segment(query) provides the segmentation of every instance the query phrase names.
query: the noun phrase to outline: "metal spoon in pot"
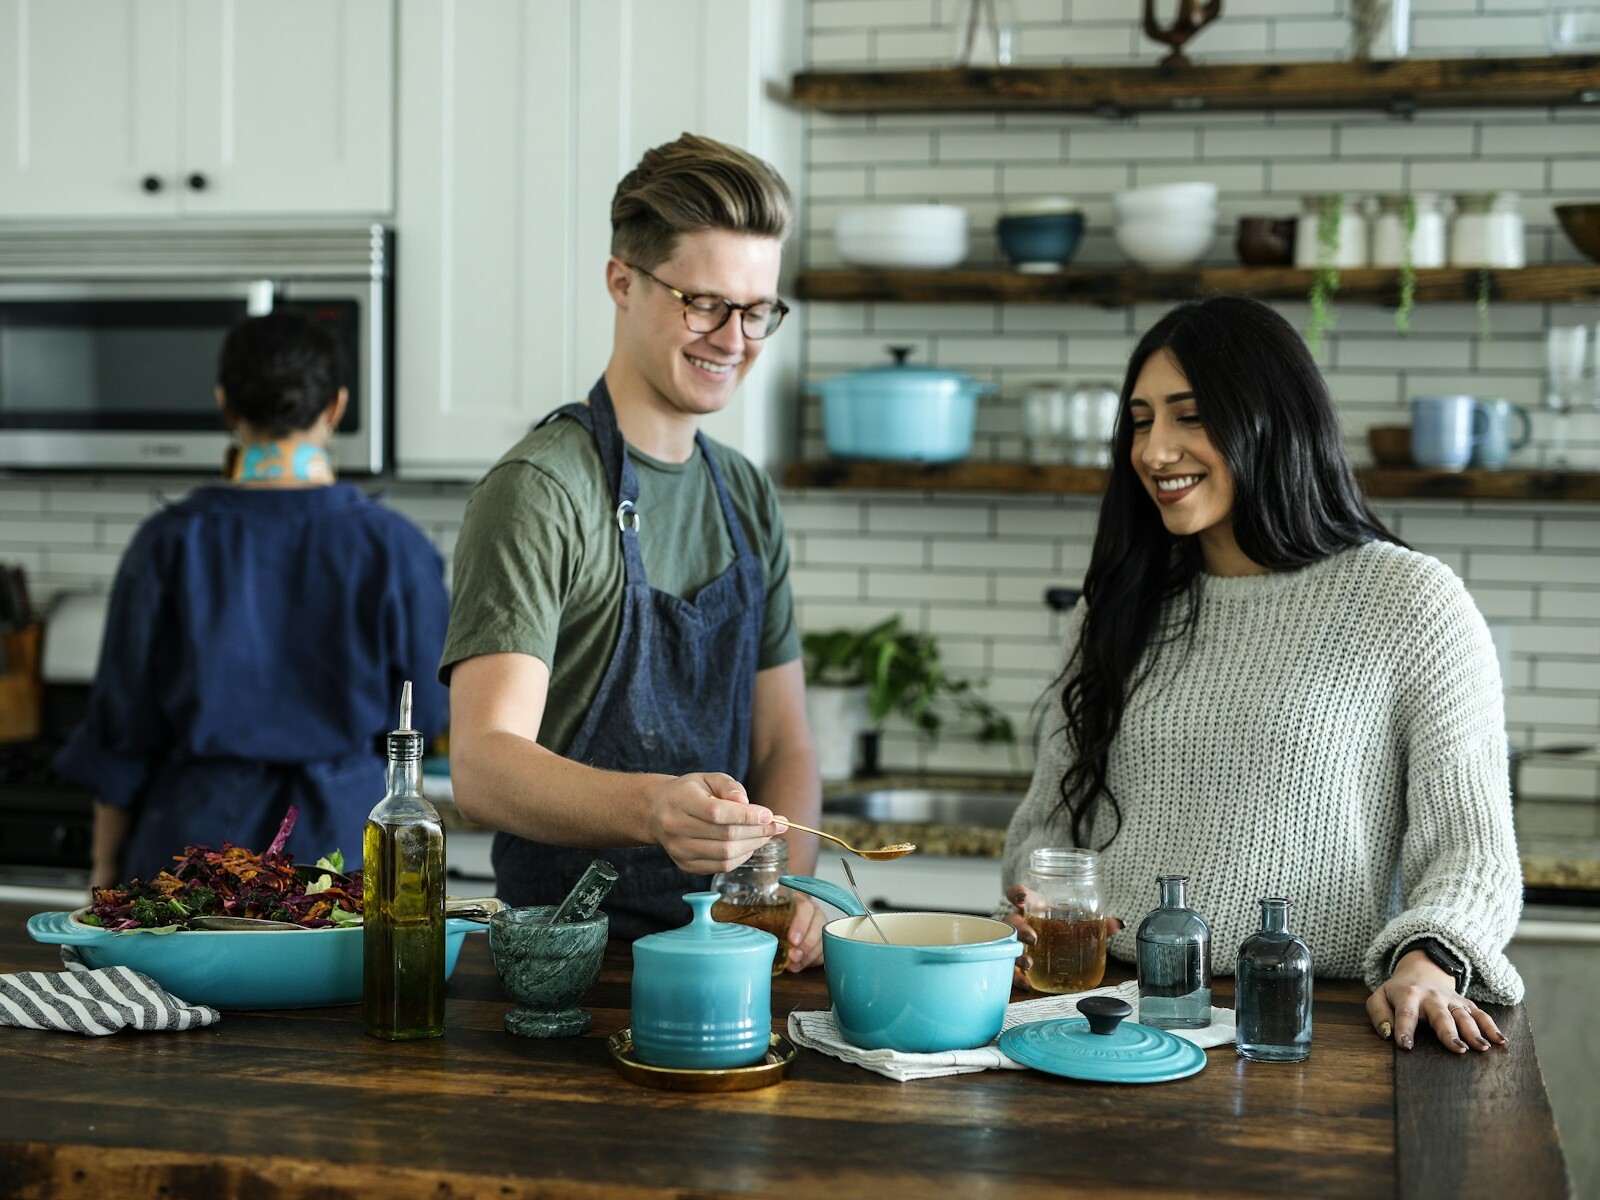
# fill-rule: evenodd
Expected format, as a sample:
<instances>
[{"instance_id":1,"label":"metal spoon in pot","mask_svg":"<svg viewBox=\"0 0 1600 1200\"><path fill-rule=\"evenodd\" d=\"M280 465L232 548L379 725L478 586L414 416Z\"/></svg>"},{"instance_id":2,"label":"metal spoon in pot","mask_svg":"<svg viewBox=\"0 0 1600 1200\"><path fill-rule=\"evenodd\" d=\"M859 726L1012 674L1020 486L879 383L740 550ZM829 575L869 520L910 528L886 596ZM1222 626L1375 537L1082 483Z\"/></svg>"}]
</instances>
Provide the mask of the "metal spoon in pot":
<instances>
[{"instance_id":1,"label":"metal spoon in pot","mask_svg":"<svg viewBox=\"0 0 1600 1200\"><path fill-rule=\"evenodd\" d=\"M847 859L841 857L840 861L845 873L852 892L875 930L884 943L888 944L889 940L861 895Z\"/></svg>"},{"instance_id":2,"label":"metal spoon in pot","mask_svg":"<svg viewBox=\"0 0 1600 1200\"><path fill-rule=\"evenodd\" d=\"M895 844L875 849L858 849L840 837L826 832L793 822L781 814L774 814L773 820L790 828L822 837L835 842L851 852L861 857L874 860L889 860L901 858L917 850L916 844L906 843Z\"/></svg>"}]
</instances>

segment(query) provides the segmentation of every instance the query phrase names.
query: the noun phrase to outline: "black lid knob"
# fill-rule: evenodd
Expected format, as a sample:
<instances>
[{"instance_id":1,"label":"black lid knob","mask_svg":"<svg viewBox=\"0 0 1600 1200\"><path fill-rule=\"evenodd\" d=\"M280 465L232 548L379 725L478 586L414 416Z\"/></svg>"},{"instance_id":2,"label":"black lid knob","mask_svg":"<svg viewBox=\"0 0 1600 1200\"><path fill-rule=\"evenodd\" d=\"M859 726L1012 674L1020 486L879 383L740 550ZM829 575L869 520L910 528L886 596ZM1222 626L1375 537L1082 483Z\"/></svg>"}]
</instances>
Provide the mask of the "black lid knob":
<instances>
[{"instance_id":1,"label":"black lid knob","mask_svg":"<svg viewBox=\"0 0 1600 1200\"><path fill-rule=\"evenodd\" d=\"M157 175L146 175L141 181L141 187L144 192L152 194L160 192L163 186L162 181Z\"/></svg>"},{"instance_id":2,"label":"black lid knob","mask_svg":"<svg viewBox=\"0 0 1600 1200\"><path fill-rule=\"evenodd\" d=\"M904 366L909 355L913 352L914 347L910 346L892 346L888 348L895 361L895 365L900 366Z\"/></svg>"},{"instance_id":3,"label":"black lid knob","mask_svg":"<svg viewBox=\"0 0 1600 1200\"><path fill-rule=\"evenodd\" d=\"M187 183L190 189L196 191L204 191L208 186L208 179L203 173L195 172L188 176Z\"/></svg>"},{"instance_id":4,"label":"black lid knob","mask_svg":"<svg viewBox=\"0 0 1600 1200\"><path fill-rule=\"evenodd\" d=\"M1077 1003L1078 1012L1086 1018L1092 1035L1112 1035L1121 1021L1132 1014L1132 1006L1125 1001L1109 996L1089 996Z\"/></svg>"}]
</instances>

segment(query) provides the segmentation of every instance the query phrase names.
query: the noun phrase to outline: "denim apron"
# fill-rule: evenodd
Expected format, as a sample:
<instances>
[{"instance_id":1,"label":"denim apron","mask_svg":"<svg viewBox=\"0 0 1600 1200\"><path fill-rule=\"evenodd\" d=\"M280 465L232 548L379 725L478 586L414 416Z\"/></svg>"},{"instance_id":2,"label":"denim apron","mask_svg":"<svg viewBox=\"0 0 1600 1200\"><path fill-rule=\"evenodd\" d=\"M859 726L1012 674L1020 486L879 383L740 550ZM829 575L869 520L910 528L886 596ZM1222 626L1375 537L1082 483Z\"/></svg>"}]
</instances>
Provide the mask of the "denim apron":
<instances>
[{"instance_id":1,"label":"denim apron","mask_svg":"<svg viewBox=\"0 0 1600 1200\"><path fill-rule=\"evenodd\" d=\"M695 443L711 476L734 551L733 565L688 600L650 587L640 547L641 528L651 517L637 509L639 488L603 376L590 392L588 406L572 403L543 419L574 418L594 436L614 504L624 564L622 611L617 643L596 695L564 755L575 761L607 770L682 775L694 772L723 772L742 782L748 766L751 713L766 590L764 564L750 548L719 469L699 432ZM595 857L608 859L621 873L604 904L611 936L629 939L687 923L691 914L681 895L708 887L709 877L682 872L659 845L605 849L558 847L500 832L492 847L498 897L513 906L559 903Z\"/></svg>"}]
</instances>

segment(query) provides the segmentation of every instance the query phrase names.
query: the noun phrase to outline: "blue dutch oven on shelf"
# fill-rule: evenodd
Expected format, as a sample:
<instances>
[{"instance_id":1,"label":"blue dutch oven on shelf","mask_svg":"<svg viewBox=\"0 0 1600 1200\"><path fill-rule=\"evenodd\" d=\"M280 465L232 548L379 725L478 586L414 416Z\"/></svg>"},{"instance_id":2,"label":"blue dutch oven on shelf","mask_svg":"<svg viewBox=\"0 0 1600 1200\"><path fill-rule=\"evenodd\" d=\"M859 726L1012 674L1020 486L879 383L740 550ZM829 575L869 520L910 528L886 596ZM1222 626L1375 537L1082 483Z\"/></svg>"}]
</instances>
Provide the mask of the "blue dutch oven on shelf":
<instances>
[{"instance_id":1,"label":"blue dutch oven on shelf","mask_svg":"<svg viewBox=\"0 0 1600 1200\"><path fill-rule=\"evenodd\" d=\"M957 372L907 364L910 347L889 347L895 363L852 372L822 382L814 388L822 400L825 442L829 453L838 458L936 462L959 461L971 451L978 398L993 387Z\"/></svg>"}]
</instances>

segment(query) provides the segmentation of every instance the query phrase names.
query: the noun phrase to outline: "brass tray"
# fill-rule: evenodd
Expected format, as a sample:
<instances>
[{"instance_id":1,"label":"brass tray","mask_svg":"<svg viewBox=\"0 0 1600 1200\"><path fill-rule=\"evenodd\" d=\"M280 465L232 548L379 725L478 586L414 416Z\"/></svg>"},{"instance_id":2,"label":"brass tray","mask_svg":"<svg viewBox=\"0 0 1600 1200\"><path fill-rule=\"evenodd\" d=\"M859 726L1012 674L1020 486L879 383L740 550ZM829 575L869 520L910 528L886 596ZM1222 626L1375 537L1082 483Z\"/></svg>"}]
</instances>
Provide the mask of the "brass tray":
<instances>
[{"instance_id":1,"label":"brass tray","mask_svg":"<svg viewBox=\"0 0 1600 1200\"><path fill-rule=\"evenodd\" d=\"M720 1093L759 1089L781 1082L797 1053L795 1046L781 1035L772 1034L764 1060L748 1067L721 1069L690 1069L657 1067L641 1062L634 1052L631 1028L626 1028L608 1037L608 1048L623 1077L640 1085L665 1090L705 1093Z\"/></svg>"}]
</instances>

